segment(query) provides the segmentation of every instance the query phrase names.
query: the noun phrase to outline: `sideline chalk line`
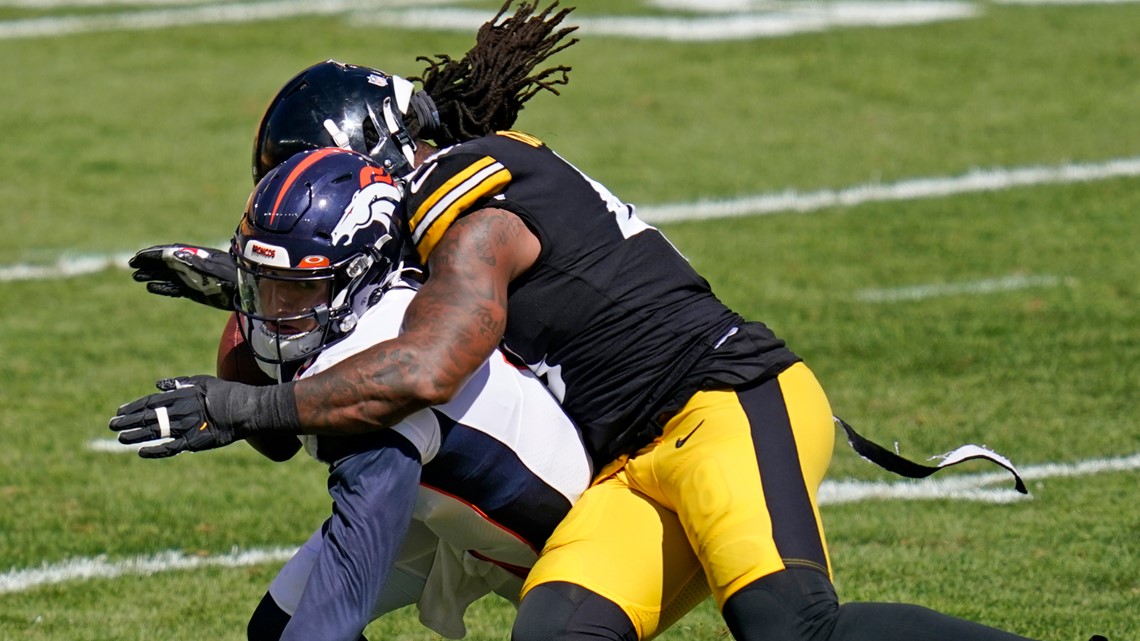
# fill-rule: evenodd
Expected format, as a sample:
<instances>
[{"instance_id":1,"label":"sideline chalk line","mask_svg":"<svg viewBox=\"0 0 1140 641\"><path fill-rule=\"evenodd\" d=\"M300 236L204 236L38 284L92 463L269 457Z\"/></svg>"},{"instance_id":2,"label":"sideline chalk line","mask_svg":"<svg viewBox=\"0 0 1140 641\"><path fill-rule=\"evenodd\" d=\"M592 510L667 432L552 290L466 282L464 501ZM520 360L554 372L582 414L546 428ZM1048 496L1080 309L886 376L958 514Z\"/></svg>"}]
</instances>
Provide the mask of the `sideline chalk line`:
<instances>
[{"instance_id":1,"label":"sideline chalk line","mask_svg":"<svg viewBox=\"0 0 1140 641\"><path fill-rule=\"evenodd\" d=\"M246 23L312 15L345 15L354 26L469 31L476 29L494 14L491 10L461 9L454 0L280 0L273 2L218 3L145 0L139 4L152 8L94 15L66 15L0 21L0 39L51 37L95 32L149 30L208 24ZM717 41L786 36L847 27L883 27L922 24L938 21L972 18L982 13L979 5L958 0L919 0L864 2L840 1L825 3L792 0L756 7L726 15L724 7L709 14L698 5L679 8L689 15L657 16L571 16L567 23L578 25L583 34L688 42ZM2 5L45 9L75 6L94 7L118 6L121 2L90 0L72 3L49 0L26 0L0 3Z\"/></svg>"},{"instance_id":2,"label":"sideline chalk line","mask_svg":"<svg viewBox=\"0 0 1140 641\"><path fill-rule=\"evenodd\" d=\"M834 505L874 499L919 500L933 500L952 499L1002 504L1031 499L1030 495L1023 495L1010 488L991 488L986 486L1009 483L1010 476L1007 471L947 476L916 481L870 482L847 480L825 480L820 486L819 501L820 505ZM1026 482L1051 478L1081 477L1110 472L1132 471L1140 469L1140 452L1125 457L1092 459L1071 463L1047 463L1018 468L1019 473Z\"/></svg>"},{"instance_id":3,"label":"sideline chalk line","mask_svg":"<svg viewBox=\"0 0 1140 641\"><path fill-rule=\"evenodd\" d=\"M298 548L272 548L241 550L235 548L231 553L217 556L204 556L192 555L177 551L166 551L151 555L134 557L112 561L105 554L94 557L72 559L56 564L44 564L37 568L10 571L0 575L0 594L25 591L33 588L75 580L106 579L129 575L139 575L148 576L160 572L195 569L206 567L225 567L232 568L286 561L294 555Z\"/></svg>"},{"instance_id":4,"label":"sideline chalk line","mask_svg":"<svg viewBox=\"0 0 1140 641\"><path fill-rule=\"evenodd\" d=\"M892 183L869 183L836 190L828 189L806 192L793 190L732 199L704 200L639 208L639 216L651 223L679 222L692 220L790 213L812 213L826 208L849 207L875 202L914 200L1012 189L1018 187L1089 182L1124 177L1140 176L1140 155L1094 163L1073 163L1050 166L1032 166L1013 168L974 169L957 176L915 178Z\"/></svg>"},{"instance_id":5,"label":"sideline chalk line","mask_svg":"<svg viewBox=\"0 0 1140 641\"><path fill-rule=\"evenodd\" d=\"M65 36L85 33L150 30L199 25L247 23L314 15L335 15L364 9L410 5L413 0L282 0L274 2L218 3L154 3L149 4L160 4L167 8L137 10L91 15L67 15L0 21L0 40ZM89 2L83 6L106 6L114 3ZM426 5L434 0L419 0Z\"/></svg>"},{"instance_id":6,"label":"sideline chalk line","mask_svg":"<svg viewBox=\"0 0 1140 641\"><path fill-rule=\"evenodd\" d=\"M222 3L201 0L0 0L0 6L46 10L76 8L122 7L127 10L106 14L51 16L0 21L0 39L52 37L94 32L148 30L209 24L245 23L314 15L343 15L354 25L471 31L493 15L489 10L463 9L459 0L280 0L269 2ZM874 2L840 0L826 3L800 0L647 0L645 5L662 10L684 12L680 15L571 16L567 24L576 24L585 34L683 42L703 42L780 37L851 27L889 27L974 18L984 13L984 3L957 0L878 0ZM1030 5L1076 5L1134 3L1138 0L994 0L1001 4ZM127 9L124 5L140 6L144 9Z\"/></svg>"},{"instance_id":7,"label":"sideline chalk line","mask_svg":"<svg viewBox=\"0 0 1140 641\"><path fill-rule=\"evenodd\" d=\"M74 559L27 569L13 569L0 575L0 594L25 591L43 586L78 580L105 579L128 575L150 575L161 572L214 567L232 568L287 561L296 551L297 547L273 547L247 550L235 549L227 554L212 556L196 556L174 550L112 561L105 555ZM925 479L920 481L870 482L847 480L825 480L820 487L819 505L837 505L869 500L961 500L1001 504L1031 499L1011 489L987 487L1009 482L1009 473L1003 471ZM1025 481L1052 478L1078 477L1110 472L1134 471L1140 468L1140 452L1126 457L1092 459L1071 463L1048 463L1019 468L1019 472Z\"/></svg>"},{"instance_id":8,"label":"sideline chalk line","mask_svg":"<svg viewBox=\"0 0 1140 641\"><path fill-rule=\"evenodd\" d=\"M689 43L784 37L839 28L904 26L978 17L982 11L979 5L968 2L942 0L930 2L922 0L854 2L840 0L826 3L796 1L773 3L759 10L728 12L714 7L711 13L702 6L691 6L683 9L702 13L670 16L570 16L566 23L578 25L580 34ZM378 11L360 15L355 23L380 26L470 32L476 29L488 19L487 11L440 7L428 9Z\"/></svg>"},{"instance_id":9,"label":"sideline chalk line","mask_svg":"<svg viewBox=\"0 0 1140 641\"><path fill-rule=\"evenodd\" d=\"M791 190L732 199L700 200L684 203L642 206L638 208L638 216L650 224L791 213L804 214L831 208L848 208L875 202L917 200L983 192L1002 191L1019 187L1068 184L1140 176L1140 156L1098 162L1010 168L975 169L959 176L915 178L892 183L869 183L836 190L828 189L805 192ZM63 256L50 265L0 265L0 282L65 278L93 273L112 267L124 267L131 254L118 253L109 255Z\"/></svg>"},{"instance_id":10,"label":"sideline chalk line","mask_svg":"<svg viewBox=\"0 0 1140 641\"><path fill-rule=\"evenodd\" d=\"M966 282L929 284L880 289L865 289L857 291L854 298L862 302L878 303L921 300L938 297L961 295L977 295L1040 287L1044 288L1076 284L1076 279L1047 275L1014 274L1010 276Z\"/></svg>"}]
</instances>

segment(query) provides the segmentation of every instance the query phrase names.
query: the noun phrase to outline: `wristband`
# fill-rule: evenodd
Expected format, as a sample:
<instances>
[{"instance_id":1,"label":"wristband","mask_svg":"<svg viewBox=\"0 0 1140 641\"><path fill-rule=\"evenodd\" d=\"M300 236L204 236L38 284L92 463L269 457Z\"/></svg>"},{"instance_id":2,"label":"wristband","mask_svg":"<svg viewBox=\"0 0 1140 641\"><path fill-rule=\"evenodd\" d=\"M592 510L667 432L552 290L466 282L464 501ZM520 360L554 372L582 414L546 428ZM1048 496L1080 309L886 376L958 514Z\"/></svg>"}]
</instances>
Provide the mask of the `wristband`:
<instances>
[{"instance_id":1,"label":"wristband","mask_svg":"<svg viewBox=\"0 0 1140 641\"><path fill-rule=\"evenodd\" d=\"M294 392L294 382L265 386L253 386L237 384L216 385L216 381L206 396L207 410L215 424L229 426L237 438L264 433L281 433L300 434L301 430Z\"/></svg>"}]
</instances>

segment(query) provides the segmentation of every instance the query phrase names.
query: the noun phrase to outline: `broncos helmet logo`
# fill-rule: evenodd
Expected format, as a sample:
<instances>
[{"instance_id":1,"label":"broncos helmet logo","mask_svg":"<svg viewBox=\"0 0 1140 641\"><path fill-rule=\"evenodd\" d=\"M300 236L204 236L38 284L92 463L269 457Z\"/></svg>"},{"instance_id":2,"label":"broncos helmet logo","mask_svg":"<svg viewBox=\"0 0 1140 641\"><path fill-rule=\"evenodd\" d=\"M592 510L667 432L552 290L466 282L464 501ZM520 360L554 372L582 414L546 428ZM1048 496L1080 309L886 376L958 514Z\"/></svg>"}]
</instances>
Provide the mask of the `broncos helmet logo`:
<instances>
[{"instance_id":1,"label":"broncos helmet logo","mask_svg":"<svg viewBox=\"0 0 1140 641\"><path fill-rule=\"evenodd\" d=\"M356 233L377 223L383 224L390 238L393 225L393 217L402 194L400 189L390 182L384 181L377 181L365 185L356 192L340 220L331 232L333 246L341 244L351 244ZM366 177L362 176L362 183Z\"/></svg>"}]
</instances>

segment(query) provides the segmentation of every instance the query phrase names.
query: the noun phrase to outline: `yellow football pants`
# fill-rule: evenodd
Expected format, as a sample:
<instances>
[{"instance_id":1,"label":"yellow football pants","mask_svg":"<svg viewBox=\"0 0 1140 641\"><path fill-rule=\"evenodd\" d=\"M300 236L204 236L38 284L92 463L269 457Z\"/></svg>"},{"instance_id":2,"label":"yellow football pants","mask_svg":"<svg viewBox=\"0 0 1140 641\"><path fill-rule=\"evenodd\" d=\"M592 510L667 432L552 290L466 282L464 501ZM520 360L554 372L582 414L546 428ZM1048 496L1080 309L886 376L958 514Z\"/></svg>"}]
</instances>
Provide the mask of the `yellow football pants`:
<instances>
[{"instance_id":1,"label":"yellow football pants","mask_svg":"<svg viewBox=\"0 0 1140 641\"><path fill-rule=\"evenodd\" d=\"M662 437L630 458L622 469L602 479L589 488L552 535L524 585L523 594L540 583L563 581L578 584L616 603L629 616L643 641L668 627L712 592L719 606L741 588L759 578L790 566L813 568L830 575L830 564L815 495L831 460L835 433L829 401L809 368L798 362L772 381L747 389L698 392L664 427Z\"/></svg>"}]
</instances>

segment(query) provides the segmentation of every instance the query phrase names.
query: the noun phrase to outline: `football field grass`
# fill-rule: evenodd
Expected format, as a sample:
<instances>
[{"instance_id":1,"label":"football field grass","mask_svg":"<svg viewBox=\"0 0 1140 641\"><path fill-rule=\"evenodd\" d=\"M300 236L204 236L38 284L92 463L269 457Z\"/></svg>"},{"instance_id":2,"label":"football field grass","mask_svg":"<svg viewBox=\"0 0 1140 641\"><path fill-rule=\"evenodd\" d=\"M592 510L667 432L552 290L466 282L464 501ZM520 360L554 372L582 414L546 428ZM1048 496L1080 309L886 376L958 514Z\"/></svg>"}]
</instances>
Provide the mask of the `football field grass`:
<instances>
[{"instance_id":1,"label":"football field grass","mask_svg":"<svg viewBox=\"0 0 1140 641\"><path fill-rule=\"evenodd\" d=\"M909 601L1049 641L1140 640L1140 95L1140 4L868 3L886 16L957 7L954 19L875 27L852 24L845 3L581 1L582 41L555 59L574 68L561 96L536 96L517 123L653 219L734 309L773 328L817 372L837 413L866 435L917 461L967 443L987 444L1024 471L1031 496L1014 496L1009 479L981 462L962 465L923 483L904 482L863 461L838 438L822 508L841 600ZM433 28L471 10L492 16L497 2L359 3L53 2L0 2L0 203L0 438L0 640L243 640L245 622L281 563L322 522L329 508L324 467L304 457L273 465L244 445L154 462L114 447L106 423L118 405L148 393L159 377L210 372L224 315L188 303L151 296L120 266L124 256L151 244L179 241L216 246L229 237L250 193L250 148L258 117L275 90L302 67L330 57L415 76L418 55L463 54L474 31ZM468 611L469 640L507 639L514 609L490 597ZM712 641L728 634L708 601L661 638ZM370 639L435 639L407 609L371 624ZM801 23L808 31L766 37ZM687 40L665 39L679 25Z\"/></svg>"}]
</instances>

